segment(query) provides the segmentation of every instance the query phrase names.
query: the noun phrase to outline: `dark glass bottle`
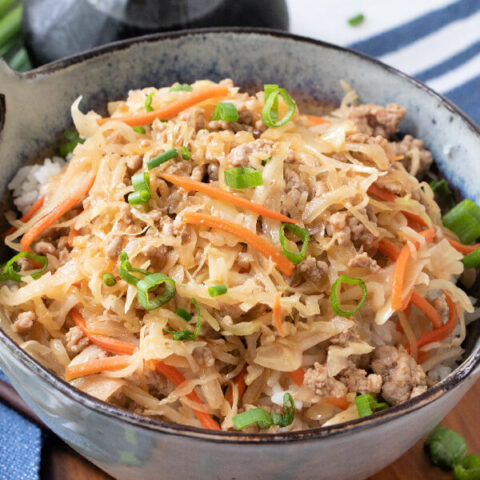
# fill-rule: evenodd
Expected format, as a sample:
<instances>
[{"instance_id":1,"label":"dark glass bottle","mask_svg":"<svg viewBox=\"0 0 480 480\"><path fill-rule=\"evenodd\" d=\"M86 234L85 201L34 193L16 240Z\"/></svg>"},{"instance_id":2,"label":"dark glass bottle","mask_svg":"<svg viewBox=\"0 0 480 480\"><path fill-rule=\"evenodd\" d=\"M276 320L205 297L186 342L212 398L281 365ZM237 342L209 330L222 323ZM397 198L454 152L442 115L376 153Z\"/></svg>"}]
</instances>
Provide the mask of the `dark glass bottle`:
<instances>
[{"instance_id":1,"label":"dark glass bottle","mask_svg":"<svg viewBox=\"0 0 480 480\"><path fill-rule=\"evenodd\" d=\"M27 49L35 65L39 65L113 41L151 33L189 28L220 26L252 26L288 30L288 11L284 0L60 0L27 0L24 4L24 13L23 24Z\"/></svg>"}]
</instances>

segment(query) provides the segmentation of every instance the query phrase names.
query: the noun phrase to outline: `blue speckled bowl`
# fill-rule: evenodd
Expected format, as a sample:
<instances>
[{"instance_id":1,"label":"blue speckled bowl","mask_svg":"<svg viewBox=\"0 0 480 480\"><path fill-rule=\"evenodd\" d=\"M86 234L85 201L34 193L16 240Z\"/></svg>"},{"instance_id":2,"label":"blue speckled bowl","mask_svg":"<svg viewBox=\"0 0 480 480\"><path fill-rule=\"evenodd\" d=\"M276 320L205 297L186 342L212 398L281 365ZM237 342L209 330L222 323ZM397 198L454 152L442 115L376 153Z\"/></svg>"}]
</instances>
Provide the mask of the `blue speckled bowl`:
<instances>
[{"instance_id":1,"label":"blue speckled bowl","mask_svg":"<svg viewBox=\"0 0 480 480\"><path fill-rule=\"evenodd\" d=\"M311 98L317 101L338 102L343 94L338 80L344 79L358 91L363 101L383 104L394 102L407 106L408 114L401 129L425 140L443 173L465 195L480 202L480 166L476 157L480 152L480 130L457 108L422 84L368 57L331 45L286 34L239 30L216 30L183 32L159 35L114 44L19 75L0 63L0 158L3 174L0 178L0 191L4 191L7 183L22 163L32 160L56 140L62 130L70 124L69 106L78 95L84 95L83 109L103 109L107 101L124 97L128 90L152 85L159 86L205 78L216 80L231 76L237 84L248 87L271 83L279 83L297 98ZM469 348L463 364L445 380L421 396L373 416L322 429L274 435L213 432L148 419L122 411L79 392L47 371L17 346L0 329L0 365L13 384L32 408L47 425L81 454L118 479L263 479L362 479L374 473L400 456L440 420L458 401L480 374L480 342L472 331ZM314 112L312 104L300 101L304 111Z\"/></svg>"}]
</instances>

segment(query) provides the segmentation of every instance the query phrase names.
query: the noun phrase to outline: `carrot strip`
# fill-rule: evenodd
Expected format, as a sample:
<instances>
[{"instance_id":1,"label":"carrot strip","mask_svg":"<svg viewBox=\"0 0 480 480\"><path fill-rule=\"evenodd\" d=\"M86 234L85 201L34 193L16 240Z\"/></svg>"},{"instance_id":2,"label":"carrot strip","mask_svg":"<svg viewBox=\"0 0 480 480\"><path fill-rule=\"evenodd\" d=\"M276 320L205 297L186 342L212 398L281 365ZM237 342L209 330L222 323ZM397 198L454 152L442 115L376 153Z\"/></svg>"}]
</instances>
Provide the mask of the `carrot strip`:
<instances>
[{"instance_id":1,"label":"carrot strip","mask_svg":"<svg viewBox=\"0 0 480 480\"><path fill-rule=\"evenodd\" d=\"M95 180L95 175L91 172L77 187L73 189L71 196L66 199L24 233L20 243L21 251L31 251L30 247L34 240L72 208L87 195Z\"/></svg>"},{"instance_id":2,"label":"carrot strip","mask_svg":"<svg viewBox=\"0 0 480 480\"><path fill-rule=\"evenodd\" d=\"M434 328L437 329L443 325L443 321L441 316L432 304L415 292L413 292L411 299L411 303L421 310L427 317L431 322Z\"/></svg>"},{"instance_id":3,"label":"carrot strip","mask_svg":"<svg viewBox=\"0 0 480 480\"><path fill-rule=\"evenodd\" d=\"M67 366L65 372L65 379L68 381L77 378L105 371L118 370L125 368L129 365L129 356L125 355L119 355L121 356L108 357L91 360L83 363Z\"/></svg>"},{"instance_id":4,"label":"carrot strip","mask_svg":"<svg viewBox=\"0 0 480 480\"><path fill-rule=\"evenodd\" d=\"M411 252L409 246L405 245L401 250L396 262L393 275L392 288L392 308L395 310L402 310L403 302L402 294L404 287L404 283L408 262L411 256Z\"/></svg>"},{"instance_id":5,"label":"carrot strip","mask_svg":"<svg viewBox=\"0 0 480 480\"><path fill-rule=\"evenodd\" d=\"M79 235L79 231L76 230L72 228L70 228L69 233L67 239L67 243L69 247L73 248L73 241L75 237Z\"/></svg>"},{"instance_id":6,"label":"carrot strip","mask_svg":"<svg viewBox=\"0 0 480 480\"><path fill-rule=\"evenodd\" d=\"M323 397L322 400L323 401L327 403L340 409L345 410L351 405L350 402L347 401L346 397Z\"/></svg>"},{"instance_id":7,"label":"carrot strip","mask_svg":"<svg viewBox=\"0 0 480 480\"><path fill-rule=\"evenodd\" d=\"M274 322L280 336L284 337L286 334L283 327L281 313L281 303L280 305L281 293L277 292L275 296L272 313L273 313L273 316Z\"/></svg>"},{"instance_id":8,"label":"carrot strip","mask_svg":"<svg viewBox=\"0 0 480 480\"><path fill-rule=\"evenodd\" d=\"M156 370L167 378L176 386L178 386L186 380L184 376L174 367L167 365L160 361L156 361ZM220 430L218 423L207 413L196 410L192 410L204 428L212 430ZM191 401L201 404L201 402L196 392L192 390L187 396Z\"/></svg>"},{"instance_id":9,"label":"carrot strip","mask_svg":"<svg viewBox=\"0 0 480 480\"><path fill-rule=\"evenodd\" d=\"M24 223L28 222L34 215L43 205L45 200L45 196L44 198L43 196L38 198L38 199L30 208L20 219L21 222ZM17 228L13 226L12 227L1 235L1 238L5 238L9 235L15 232Z\"/></svg>"},{"instance_id":10,"label":"carrot strip","mask_svg":"<svg viewBox=\"0 0 480 480\"><path fill-rule=\"evenodd\" d=\"M237 387L239 401L243 394L246 387L245 380L246 368L245 366L235 378L234 382ZM231 406L233 403L233 388L231 384L227 388L225 394L225 398Z\"/></svg>"},{"instance_id":11,"label":"carrot strip","mask_svg":"<svg viewBox=\"0 0 480 480\"><path fill-rule=\"evenodd\" d=\"M448 237L444 237L451 245L453 247L458 251L464 255L466 255L480 248L480 243L479 243L472 245L466 245L459 242L453 239Z\"/></svg>"},{"instance_id":12,"label":"carrot strip","mask_svg":"<svg viewBox=\"0 0 480 480\"><path fill-rule=\"evenodd\" d=\"M299 386L303 385L304 377L305 373L302 367L297 368L299 369L293 371L287 372L288 375L293 382Z\"/></svg>"},{"instance_id":13,"label":"carrot strip","mask_svg":"<svg viewBox=\"0 0 480 480\"><path fill-rule=\"evenodd\" d=\"M400 252L400 250L393 243L388 240L384 238L378 242L377 248L386 256L392 261L396 261Z\"/></svg>"},{"instance_id":14,"label":"carrot strip","mask_svg":"<svg viewBox=\"0 0 480 480\"><path fill-rule=\"evenodd\" d=\"M102 335L93 334L87 329L85 321L78 309L74 307L70 310L69 315L74 322L80 329L84 335L88 337L92 343L107 351L114 353L131 355L136 351L137 347L133 343L126 342L110 337Z\"/></svg>"},{"instance_id":15,"label":"carrot strip","mask_svg":"<svg viewBox=\"0 0 480 480\"><path fill-rule=\"evenodd\" d=\"M303 117L307 119L312 123L316 125L331 123L330 121L321 117L314 115L303 115Z\"/></svg>"},{"instance_id":16,"label":"carrot strip","mask_svg":"<svg viewBox=\"0 0 480 480\"><path fill-rule=\"evenodd\" d=\"M435 329L428 333L417 339L417 345L418 349L427 344L434 342L440 341L448 337L454 330L458 322L458 318L456 309L455 305L453 301L448 294L444 291L445 298L446 298L449 309L449 315L447 323L443 324L440 328Z\"/></svg>"},{"instance_id":17,"label":"carrot strip","mask_svg":"<svg viewBox=\"0 0 480 480\"><path fill-rule=\"evenodd\" d=\"M169 174L159 174L160 177L177 186L182 188L187 191L197 191L207 195L213 198L216 198L253 212L265 217L280 221L281 222L299 224L300 222L285 216L277 212L238 196L226 190L208 184L190 179L192 178Z\"/></svg>"},{"instance_id":18,"label":"carrot strip","mask_svg":"<svg viewBox=\"0 0 480 480\"><path fill-rule=\"evenodd\" d=\"M97 122L100 126L109 121L119 121L131 126L144 125L151 124L155 119L164 120L170 119L182 111L199 103L210 98L217 97L227 96L229 92L228 87L217 85L212 85L184 95L177 100L167 104L158 109L149 112L132 115L116 117L110 117L98 119Z\"/></svg>"},{"instance_id":19,"label":"carrot strip","mask_svg":"<svg viewBox=\"0 0 480 480\"><path fill-rule=\"evenodd\" d=\"M226 232L237 237L265 256L272 259L280 271L286 275L291 275L295 265L285 257L271 244L248 229L242 226L227 220L209 215L188 211L183 214L183 220L185 223L213 228Z\"/></svg>"}]
</instances>

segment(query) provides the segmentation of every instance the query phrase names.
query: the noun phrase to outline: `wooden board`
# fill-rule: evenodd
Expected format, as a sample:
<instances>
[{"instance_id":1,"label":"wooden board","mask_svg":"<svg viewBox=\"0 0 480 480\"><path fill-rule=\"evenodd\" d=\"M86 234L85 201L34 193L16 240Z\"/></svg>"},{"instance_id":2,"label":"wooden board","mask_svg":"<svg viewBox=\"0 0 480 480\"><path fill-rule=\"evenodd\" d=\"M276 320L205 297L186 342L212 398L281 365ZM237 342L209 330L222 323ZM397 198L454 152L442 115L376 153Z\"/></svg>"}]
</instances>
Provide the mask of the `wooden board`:
<instances>
[{"instance_id":1,"label":"wooden board","mask_svg":"<svg viewBox=\"0 0 480 480\"><path fill-rule=\"evenodd\" d=\"M42 466L41 480L112 480L112 478L82 458L52 434L45 444L44 455ZM432 478L436 480L452 480L453 476L450 472L444 472L431 464L423 450L423 439L410 450L394 463L369 479L370 480L408 480ZM480 389L480 382L479 380L452 412L446 417L442 424L451 428L463 435L469 447L470 451L480 454L480 411L479 407Z\"/></svg>"}]
</instances>

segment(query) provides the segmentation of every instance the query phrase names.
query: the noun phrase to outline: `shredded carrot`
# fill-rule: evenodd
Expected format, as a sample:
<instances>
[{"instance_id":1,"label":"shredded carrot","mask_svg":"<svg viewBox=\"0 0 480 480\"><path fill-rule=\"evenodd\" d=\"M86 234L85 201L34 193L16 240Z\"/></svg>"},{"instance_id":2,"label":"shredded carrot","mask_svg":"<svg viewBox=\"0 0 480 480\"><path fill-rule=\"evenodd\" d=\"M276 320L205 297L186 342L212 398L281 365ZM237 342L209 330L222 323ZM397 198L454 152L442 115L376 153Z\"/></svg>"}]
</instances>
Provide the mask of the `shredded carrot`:
<instances>
[{"instance_id":1,"label":"shredded carrot","mask_svg":"<svg viewBox=\"0 0 480 480\"><path fill-rule=\"evenodd\" d=\"M451 238L447 237L445 237L447 240L451 245L453 247L458 251L464 255L466 255L480 248L480 243L479 243L472 245L466 245L459 242Z\"/></svg>"},{"instance_id":2,"label":"shredded carrot","mask_svg":"<svg viewBox=\"0 0 480 480\"><path fill-rule=\"evenodd\" d=\"M186 380L184 376L174 367L166 364L160 361L156 361L156 369L159 373L163 375L169 380L176 386L178 386ZM212 430L220 430L218 423L207 413L196 410L192 410L204 428ZM192 390L187 396L191 401L201 404L201 402L196 392Z\"/></svg>"},{"instance_id":3,"label":"shredded carrot","mask_svg":"<svg viewBox=\"0 0 480 480\"><path fill-rule=\"evenodd\" d=\"M413 292L411 299L411 303L421 310L425 314L432 324L435 329L439 328L443 325L443 321L441 316L432 304L415 292Z\"/></svg>"},{"instance_id":4,"label":"shredded carrot","mask_svg":"<svg viewBox=\"0 0 480 480\"><path fill-rule=\"evenodd\" d=\"M118 356L108 357L91 360L78 364L66 366L65 377L67 381L77 378L105 371L118 370L125 368L129 365L129 355L120 355Z\"/></svg>"},{"instance_id":5,"label":"shredded carrot","mask_svg":"<svg viewBox=\"0 0 480 480\"><path fill-rule=\"evenodd\" d=\"M427 225L423 218L418 215L412 213L408 211L402 210L402 214L406 217L408 225L411 228L418 231L420 229L417 227L426 227Z\"/></svg>"},{"instance_id":6,"label":"shredded carrot","mask_svg":"<svg viewBox=\"0 0 480 480\"><path fill-rule=\"evenodd\" d=\"M79 235L79 231L76 230L72 228L70 228L69 233L67 239L67 243L69 247L73 248L73 241L75 237Z\"/></svg>"},{"instance_id":7,"label":"shredded carrot","mask_svg":"<svg viewBox=\"0 0 480 480\"><path fill-rule=\"evenodd\" d=\"M67 212L71 209L87 195L95 180L95 175L91 172L78 186L74 187L71 195L44 217L26 231L22 238L20 243L21 251L31 251L30 247L34 240L46 230L50 227Z\"/></svg>"},{"instance_id":8,"label":"shredded carrot","mask_svg":"<svg viewBox=\"0 0 480 480\"><path fill-rule=\"evenodd\" d=\"M84 335L88 337L90 341L106 351L118 354L124 354L131 355L136 351L137 347L133 343L125 342L108 336L93 334L87 329L85 321L78 309L74 307L70 310L69 315L77 326L78 326Z\"/></svg>"},{"instance_id":9,"label":"shredded carrot","mask_svg":"<svg viewBox=\"0 0 480 480\"><path fill-rule=\"evenodd\" d=\"M307 119L312 123L316 125L331 123L330 121L321 117L314 115L303 115L303 117Z\"/></svg>"},{"instance_id":10,"label":"shredded carrot","mask_svg":"<svg viewBox=\"0 0 480 480\"><path fill-rule=\"evenodd\" d=\"M402 296L404 285L405 277L409 260L411 256L410 246L406 245L401 249L399 256L396 261L394 271L392 285L392 308L395 310L401 310L404 303Z\"/></svg>"},{"instance_id":11,"label":"shredded carrot","mask_svg":"<svg viewBox=\"0 0 480 480\"><path fill-rule=\"evenodd\" d=\"M218 229L237 237L268 258L272 259L280 271L286 275L291 275L295 265L285 257L271 244L248 229L242 226L227 220L209 215L188 211L183 214L183 222L190 224L203 226Z\"/></svg>"},{"instance_id":12,"label":"shredded carrot","mask_svg":"<svg viewBox=\"0 0 480 480\"><path fill-rule=\"evenodd\" d=\"M188 177L180 176L169 174L161 174L160 177L175 185L180 187L187 191L197 191L207 195L213 198L216 198L253 212L265 217L280 221L281 222L299 224L300 222L285 216L279 213L269 209L261 205L250 201L225 190L211 185L207 183L196 181Z\"/></svg>"},{"instance_id":13,"label":"shredded carrot","mask_svg":"<svg viewBox=\"0 0 480 480\"><path fill-rule=\"evenodd\" d=\"M346 397L323 397L322 400L323 401L327 403L340 409L345 410L351 405L351 403L347 401Z\"/></svg>"},{"instance_id":14,"label":"shredded carrot","mask_svg":"<svg viewBox=\"0 0 480 480\"><path fill-rule=\"evenodd\" d=\"M427 361L430 355L430 352L428 351L420 351L418 352L417 363L420 364L421 364Z\"/></svg>"},{"instance_id":15,"label":"shredded carrot","mask_svg":"<svg viewBox=\"0 0 480 480\"><path fill-rule=\"evenodd\" d=\"M98 119L97 122L100 126L109 121L119 121L131 126L144 125L151 124L155 119L164 120L170 119L182 111L210 98L217 97L227 96L230 90L225 86L213 85L185 94L179 99L165 105L158 109L148 112L125 116L117 117L110 117Z\"/></svg>"},{"instance_id":16,"label":"shredded carrot","mask_svg":"<svg viewBox=\"0 0 480 480\"><path fill-rule=\"evenodd\" d=\"M396 261L400 252L398 248L398 247L388 240L384 238L379 241L377 245L378 250L379 250L392 261Z\"/></svg>"},{"instance_id":17,"label":"shredded carrot","mask_svg":"<svg viewBox=\"0 0 480 480\"><path fill-rule=\"evenodd\" d=\"M299 386L303 385L304 377L305 373L302 367L297 368L299 369L293 371L287 372L289 377L293 382Z\"/></svg>"},{"instance_id":18,"label":"shredded carrot","mask_svg":"<svg viewBox=\"0 0 480 480\"><path fill-rule=\"evenodd\" d=\"M38 199L30 208L20 219L21 222L24 223L28 222L34 215L43 205L45 200L45 196L44 198L43 196L38 198ZM17 228L12 226L9 230L2 234L1 238L5 238L9 235L13 233L17 230Z\"/></svg>"},{"instance_id":19,"label":"shredded carrot","mask_svg":"<svg viewBox=\"0 0 480 480\"><path fill-rule=\"evenodd\" d=\"M281 303L280 305L281 293L277 292L275 296L272 312L275 325L280 336L284 337L286 334L283 327L281 313Z\"/></svg>"},{"instance_id":20,"label":"shredded carrot","mask_svg":"<svg viewBox=\"0 0 480 480\"><path fill-rule=\"evenodd\" d=\"M246 387L245 381L246 367L244 367L240 372L234 379L234 383L237 387L238 395L239 401L243 394ZM231 384L227 388L225 395L225 399L230 403L228 404L233 405L233 388Z\"/></svg>"}]
</instances>

